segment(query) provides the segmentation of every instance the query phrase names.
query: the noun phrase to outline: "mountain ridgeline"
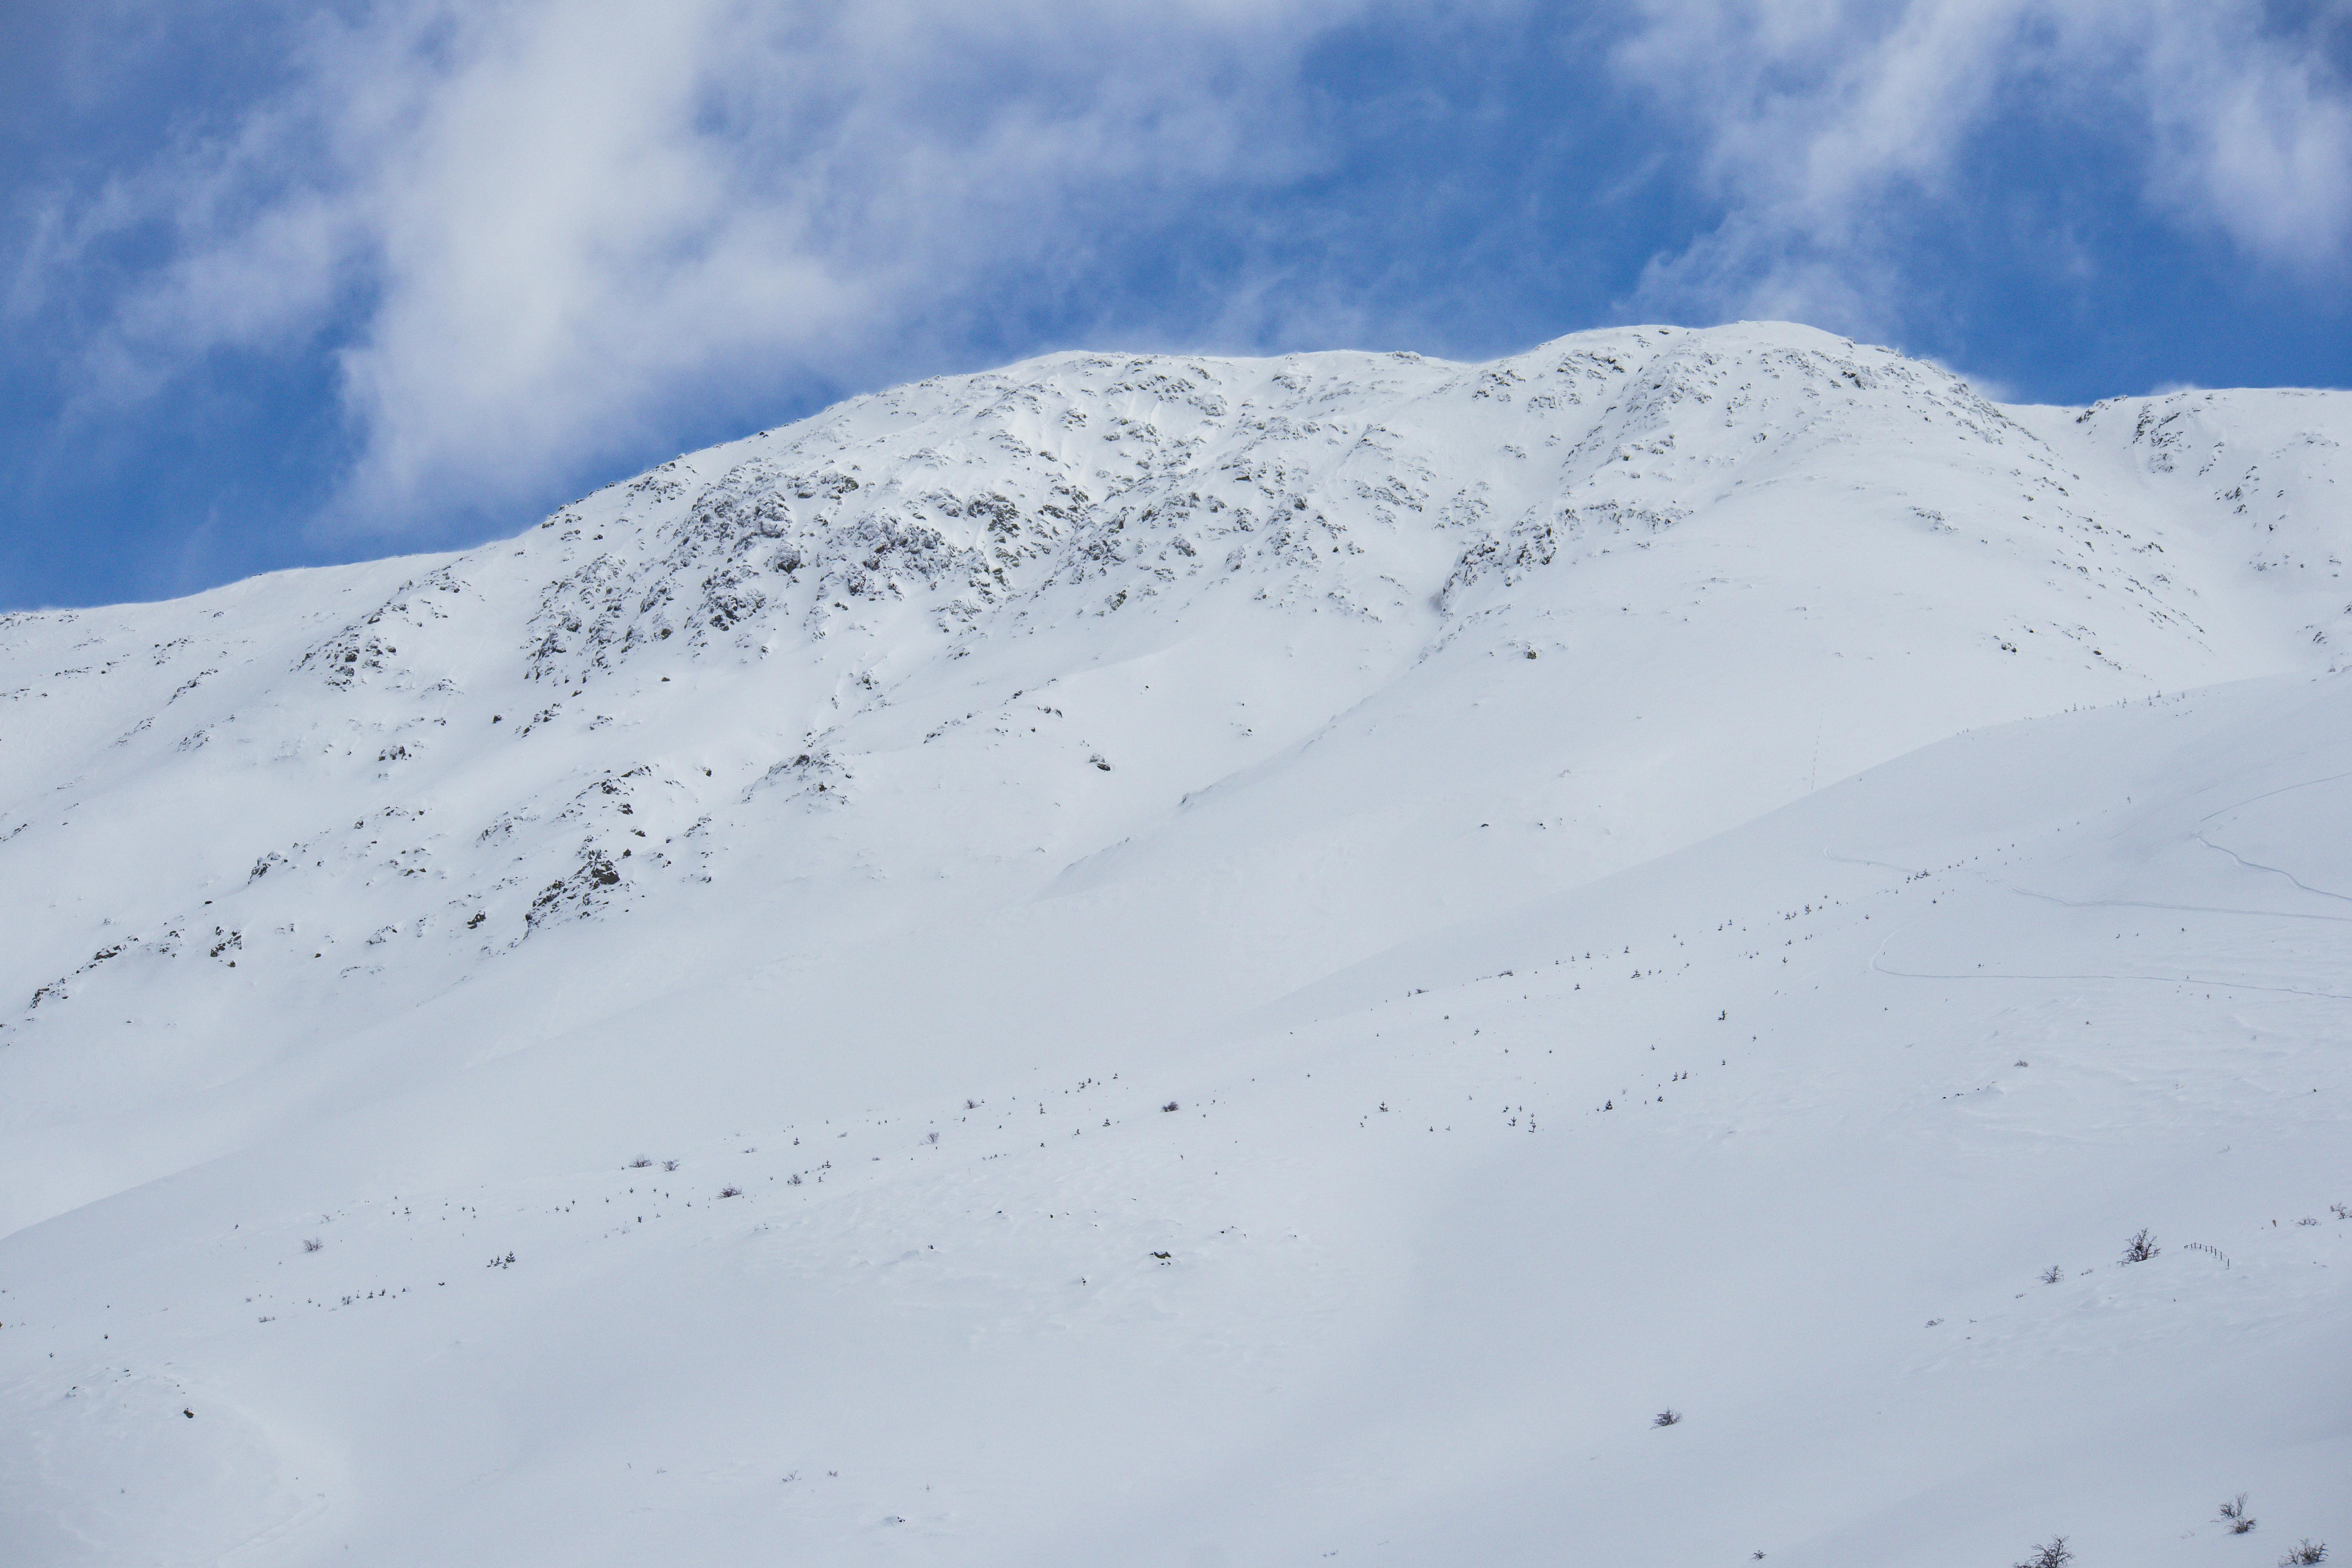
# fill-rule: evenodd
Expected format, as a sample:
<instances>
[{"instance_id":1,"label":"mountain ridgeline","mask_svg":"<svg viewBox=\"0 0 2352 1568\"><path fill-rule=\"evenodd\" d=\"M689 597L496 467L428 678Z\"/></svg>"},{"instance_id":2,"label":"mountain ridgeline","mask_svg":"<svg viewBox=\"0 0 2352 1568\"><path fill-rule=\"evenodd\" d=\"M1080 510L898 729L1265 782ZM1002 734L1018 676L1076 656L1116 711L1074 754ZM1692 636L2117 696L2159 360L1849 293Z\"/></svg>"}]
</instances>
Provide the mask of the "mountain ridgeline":
<instances>
[{"instance_id":1,"label":"mountain ridgeline","mask_svg":"<svg viewBox=\"0 0 2352 1568\"><path fill-rule=\"evenodd\" d=\"M1939 368L1799 327L1591 332L1481 367L1352 353L1257 361L1069 354L861 397L802 424L682 458L565 507L516 540L450 556L277 574L168 605L11 616L0 626L9 710L0 838L21 867L73 865L69 903L29 910L12 940L11 1042L63 1027L114 988L313 985L314 963L411 1000L557 923L647 900L689 899L717 878L857 879L974 856L1003 865L1045 844L1065 859L1161 826L1203 792L1315 768L1303 748L1332 723L1381 721L1393 745L1424 757L1453 721L1408 695L1496 658L1545 661L1480 699L1558 734L1504 779L1452 781L1460 791L1520 790L1556 760L1585 781L1562 792L1580 870L1625 864L1964 725L2276 670L2331 668L2346 646L2344 398L2297 393L2180 394L2072 411L2000 408ZM1003 809L936 822L940 791L1002 794Z\"/></svg>"}]
</instances>

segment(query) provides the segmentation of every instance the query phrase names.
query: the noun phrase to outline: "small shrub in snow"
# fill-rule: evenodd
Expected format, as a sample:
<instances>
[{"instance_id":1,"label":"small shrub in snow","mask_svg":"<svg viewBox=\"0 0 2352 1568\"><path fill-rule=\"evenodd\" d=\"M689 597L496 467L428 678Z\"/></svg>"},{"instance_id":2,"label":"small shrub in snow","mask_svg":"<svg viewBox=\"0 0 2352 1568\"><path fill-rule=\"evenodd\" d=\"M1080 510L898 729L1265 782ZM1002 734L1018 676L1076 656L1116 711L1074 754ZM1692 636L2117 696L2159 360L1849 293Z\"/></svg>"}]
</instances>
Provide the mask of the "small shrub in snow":
<instances>
[{"instance_id":1,"label":"small shrub in snow","mask_svg":"<svg viewBox=\"0 0 2352 1568\"><path fill-rule=\"evenodd\" d=\"M303 1243L303 1250L307 1253L314 1253L322 1249L323 1242L318 1238L306 1238Z\"/></svg>"},{"instance_id":2,"label":"small shrub in snow","mask_svg":"<svg viewBox=\"0 0 2352 1568\"><path fill-rule=\"evenodd\" d=\"M2280 1568L2304 1568L2307 1565L2320 1563L2326 1560L2327 1549L2325 1542L2315 1543L2306 1538L2294 1549L2280 1559Z\"/></svg>"},{"instance_id":3,"label":"small shrub in snow","mask_svg":"<svg viewBox=\"0 0 2352 1568\"><path fill-rule=\"evenodd\" d=\"M2305 1216L2299 1219L2297 1223L2299 1226L2315 1226L2320 1223L2315 1216Z\"/></svg>"},{"instance_id":4,"label":"small shrub in snow","mask_svg":"<svg viewBox=\"0 0 2352 1568\"><path fill-rule=\"evenodd\" d=\"M731 1185L723 1188L718 1195L723 1199L740 1195L741 1189Z\"/></svg>"},{"instance_id":5,"label":"small shrub in snow","mask_svg":"<svg viewBox=\"0 0 2352 1568\"><path fill-rule=\"evenodd\" d=\"M663 1168L666 1172L674 1172L678 1169L679 1161L673 1160L666 1160L662 1163Z\"/></svg>"},{"instance_id":6,"label":"small shrub in snow","mask_svg":"<svg viewBox=\"0 0 2352 1568\"><path fill-rule=\"evenodd\" d=\"M1174 1112L1180 1109L1178 1101L1171 1100L1164 1104L1160 1109L1164 1112Z\"/></svg>"},{"instance_id":7,"label":"small shrub in snow","mask_svg":"<svg viewBox=\"0 0 2352 1568\"><path fill-rule=\"evenodd\" d=\"M1680 1423L1684 1418L1681 1413L1668 1406L1654 1416L1653 1425L1656 1427L1665 1427Z\"/></svg>"},{"instance_id":8,"label":"small shrub in snow","mask_svg":"<svg viewBox=\"0 0 2352 1568\"><path fill-rule=\"evenodd\" d=\"M2125 1264L2132 1264L2149 1260L2158 1256L2160 1250L2151 1232L2144 1227L2128 1239L2121 1261Z\"/></svg>"},{"instance_id":9,"label":"small shrub in snow","mask_svg":"<svg viewBox=\"0 0 2352 1568\"><path fill-rule=\"evenodd\" d=\"M2219 1518L2231 1525L2231 1534L2242 1534L2250 1532L2256 1528L2257 1521L2247 1512L2247 1494L2240 1493L2233 1499L2223 1502L2219 1509Z\"/></svg>"},{"instance_id":10,"label":"small shrub in snow","mask_svg":"<svg viewBox=\"0 0 2352 1568\"><path fill-rule=\"evenodd\" d=\"M653 1163L649 1158L641 1156L629 1163L629 1169L641 1169L649 1167Z\"/></svg>"},{"instance_id":11,"label":"small shrub in snow","mask_svg":"<svg viewBox=\"0 0 2352 1568\"><path fill-rule=\"evenodd\" d=\"M2031 1555L2015 1564L2013 1568L2063 1568L2064 1564L2072 1561L2074 1555L2066 1544L2066 1537L2055 1535L2051 1542L2036 1548Z\"/></svg>"},{"instance_id":12,"label":"small shrub in snow","mask_svg":"<svg viewBox=\"0 0 2352 1568\"><path fill-rule=\"evenodd\" d=\"M2063 1270L2054 1264L2042 1272L2039 1278L2043 1284L2054 1284L2063 1279Z\"/></svg>"}]
</instances>

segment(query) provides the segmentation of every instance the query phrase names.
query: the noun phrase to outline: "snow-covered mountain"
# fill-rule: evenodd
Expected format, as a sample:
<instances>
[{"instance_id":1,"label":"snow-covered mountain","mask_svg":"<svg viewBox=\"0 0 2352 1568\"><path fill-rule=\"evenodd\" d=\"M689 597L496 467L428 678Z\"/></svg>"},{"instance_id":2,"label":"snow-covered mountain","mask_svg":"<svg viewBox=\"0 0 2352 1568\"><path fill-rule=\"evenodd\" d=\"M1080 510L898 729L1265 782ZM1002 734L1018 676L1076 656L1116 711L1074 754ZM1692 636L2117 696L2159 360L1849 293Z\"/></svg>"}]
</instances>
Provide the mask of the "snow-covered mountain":
<instances>
[{"instance_id":1,"label":"snow-covered mountain","mask_svg":"<svg viewBox=\"0 0 2352 1568\"><path fill-rule=\"evenodd\" d=\"M2200 391L2071 410L1996 406L1940 369L1799 327L1590 332L1486 366L1349 353L1261 361L1069 354L896 390L665 465L478 551L265 577L175 603L0 619L0 1545L10 1563L2006 1563L2056 1533L2097 1564L2271 1561L2283 1535L2351 1538L2345 1094L2352 632L2352 395ZM2211 1516L2241 1489L2263 1521L2251 1544Z\"/></svg>"}]
</instances>

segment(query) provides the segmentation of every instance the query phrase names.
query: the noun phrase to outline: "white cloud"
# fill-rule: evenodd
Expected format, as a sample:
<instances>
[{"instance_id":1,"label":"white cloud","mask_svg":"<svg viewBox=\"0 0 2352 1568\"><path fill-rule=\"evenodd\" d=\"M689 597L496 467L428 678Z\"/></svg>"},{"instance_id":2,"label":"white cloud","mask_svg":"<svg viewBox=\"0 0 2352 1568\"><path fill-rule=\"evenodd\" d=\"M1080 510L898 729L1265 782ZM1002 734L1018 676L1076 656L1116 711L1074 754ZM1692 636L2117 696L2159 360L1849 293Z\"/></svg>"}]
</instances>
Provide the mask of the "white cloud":
<instances>
[{"instance_id":1,"label":"white cloud","mask_svg":"<svg viewBox=\"0 0 2352 1568\"><path fill-rule=\"evenodd\" d=\"M1346 23L1404 31L1533 14L1515 0L395 0L337 9L250 0L240 22L273 40L266 87L234 103L205 102L160 157L66 189L35 222L4 308L77 345L80 397L107 416L201 374L222 348L331 363L356 457L331 515L346 527L429 531L460 511L497 513L618 459L826 388L927 372L987 341L1034 342L1028 325L986 331L991 309L1050 307L1129 342L1364 341L1394 335L1401 316L1313 255L1215 274L1225 313L1158 315L1113 276L1160 223L1192 217L1242 250L1289 218L1265 197L1321 166L1328 128L1300 89L1307 53ZM2055 127L2133 125L2146 174L2128 196L2284 268L2341 268L2352 217L2352 100L2310 35L2263 31L2262 0L1594 0L1626 26L1611 68L1697 142L1693 180L1721 205L1720 224L1653 262L1629 309L1689 316L1785 316L1895 338L1920 309L1909 256L1885 226L1901 203L1956 190L1980 131L2023 110ZM1170 247L1199 277L1218 247Z\"/></svg>"},{"instance_id":2,"label":"white cloud","mask_svg":"<svg viewBox=\"0 0 2352 1568\"><path fill-rule=\"evenodd\" d=\"M941 0L674 0L660 7L604 0L402 0L347 24L322 16L292 25L284 84L208 137L52 212L35 268L63 268L142 224L169 231L172 257L121 299L86 352L89 396L145 397L215 347L278 351L332 343L360 455L337 510L346 521L392 529L456 495L493 506L655 430L681 403L755 405L761 395L906 357L929 333L946 340L994 279L1083 274L1088 239L1207 190L1292 179L1307 165L1291 100L1301 51L1362 0L998 1L983 7Z\"/></svg>"},{"instance_id":3,"label":"white cloud","mask_svg":"<svg viewBox=\"0 0 2352 1568\"><path fill-rule=\"evenodd\" d=\"M1855 331L1885 331L1911 308L1884 226L1901 201L1945 195L1995 117L2025 115L2045 134L2124 135L2143 160L2145 199L2179 222L2217 230L2260 261L2294 269L2340 268L2352 234L2352 92L2321 46L2328 10L2313 10L2302 29L2277 30L2279 8L2253 0L1632 0L1640 22L1614 58L1618 72L1691 125L1703 149L1702 180L1726 214L1717 229L1651 265L1634 307L1724 314L1791 314Z\"/></svg>"}]
</instances>

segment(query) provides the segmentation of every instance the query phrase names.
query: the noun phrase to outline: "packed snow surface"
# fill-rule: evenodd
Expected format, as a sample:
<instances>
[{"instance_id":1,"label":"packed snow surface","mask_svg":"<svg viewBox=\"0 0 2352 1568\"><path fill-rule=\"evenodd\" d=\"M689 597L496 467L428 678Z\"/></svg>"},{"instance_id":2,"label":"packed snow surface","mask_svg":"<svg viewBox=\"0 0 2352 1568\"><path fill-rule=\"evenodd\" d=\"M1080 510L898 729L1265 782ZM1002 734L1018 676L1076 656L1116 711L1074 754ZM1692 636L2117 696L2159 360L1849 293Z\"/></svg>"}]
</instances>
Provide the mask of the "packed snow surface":
<instances>
[{"instance_id":1,"label":"packed snow surface","mask_svg":"<svg viewBox=\"0 0 2352 1568\"><path fill-rule=\"evenodd\" d=\"M2269 1564L2306 1538L2352 1556L2352 395L2198 391L2071 410L1996 406L1940 369L1799 327L1584 333L1485 366L1351 353L1257 361L1072 354L902 388L659 467L479 551L265 577L174 603L0 618L0 1559L10 1564L1778 1564L2005 1568L2063 1536L2076 1565Z\"/></svg>"}]
</instances>

